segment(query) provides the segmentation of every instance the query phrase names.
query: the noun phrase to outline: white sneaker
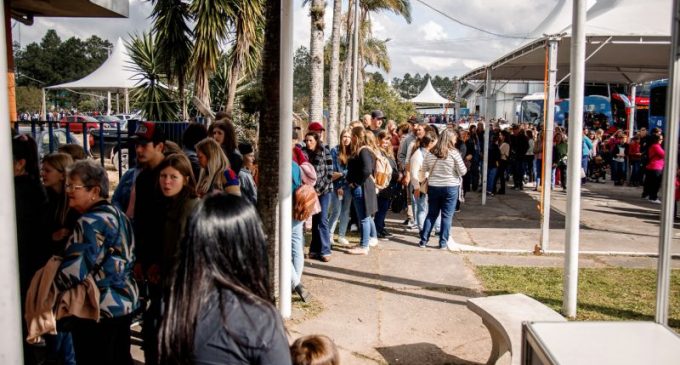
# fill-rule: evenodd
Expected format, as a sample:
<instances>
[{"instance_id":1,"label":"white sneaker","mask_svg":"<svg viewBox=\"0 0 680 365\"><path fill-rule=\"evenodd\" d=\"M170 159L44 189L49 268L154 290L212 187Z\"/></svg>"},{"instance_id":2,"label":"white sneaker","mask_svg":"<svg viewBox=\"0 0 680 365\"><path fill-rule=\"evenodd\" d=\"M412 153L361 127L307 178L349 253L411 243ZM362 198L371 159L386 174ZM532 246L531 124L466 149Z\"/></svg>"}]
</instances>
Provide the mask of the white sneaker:
<instances>
[{"instance_id":1,"label":"white sneaker","mask_svg":"<svg viewBox=\"0 0 680 365\"><path fill-rule=\"evenodd\" d=\"M374 247L378 245L378 239L373 237L369 239L369 245L370 247Z\"/></svg>"},{"instance_id":2,"label":"white sneaker","mask_svg":"<svg viewBox=\"0 0 680 365\"><path fill-rule=\"evenodd\" d=\"M351 249L350 248L347 252L348 254L355 255L368 255L369 251L369 247L364 247L366 248L360 247L356 247Z\"/></svg>"},{"instance_id":3,"label":"white sneaker","mask_svg":"<svg viewBox=\"0 0 680 365\"><path fill-rule=\"evenodd\" d=\"M335 244L339 245L346 246L350 245L349 241L344 237L338 237L337 243Z\"/></svg>"},{"instance_id":4,"label":"white sneaker","mask_svg":"<svg viewBox=\"0 0 680 365\"><path fill-rule=\"evenodd\" d=\"M355 225L351 225L350 230L350 232L356 232L358 231L358 227Z\"/></svg>"},{"instance_id":5,"label":"white sneaker","mask_svg":"<svg viewBox=\"0 0 680 365\"><path fill-rule=\"evenodd\" d=\"M650 199L649 202L652 203L656 204L660 204L662 203L659 199L653 200Z\"/></svg>"}]
</instances>

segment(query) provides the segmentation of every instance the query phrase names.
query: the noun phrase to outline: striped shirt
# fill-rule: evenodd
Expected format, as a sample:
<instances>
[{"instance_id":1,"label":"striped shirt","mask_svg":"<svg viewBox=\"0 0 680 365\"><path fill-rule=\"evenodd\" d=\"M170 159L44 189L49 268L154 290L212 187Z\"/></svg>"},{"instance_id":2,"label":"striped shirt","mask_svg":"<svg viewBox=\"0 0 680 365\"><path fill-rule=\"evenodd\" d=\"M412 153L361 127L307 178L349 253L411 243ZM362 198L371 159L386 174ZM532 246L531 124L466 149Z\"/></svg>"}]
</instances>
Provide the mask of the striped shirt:
<instances>
[{"instance_id":1,"label":"striped shirt","mask_svg":"<svg viewBox=\"0 0 680 365\"><path fill-rule=\"evenodd\" d=\"M428 185L441 187L448 186L457 186L461 185L463 176L467 173L467 169L458 150L452 148L445 159L438 159L436 156L429 152L426 153L421 171L425 173L429 172Z\"/></svg>"}]
</instances>

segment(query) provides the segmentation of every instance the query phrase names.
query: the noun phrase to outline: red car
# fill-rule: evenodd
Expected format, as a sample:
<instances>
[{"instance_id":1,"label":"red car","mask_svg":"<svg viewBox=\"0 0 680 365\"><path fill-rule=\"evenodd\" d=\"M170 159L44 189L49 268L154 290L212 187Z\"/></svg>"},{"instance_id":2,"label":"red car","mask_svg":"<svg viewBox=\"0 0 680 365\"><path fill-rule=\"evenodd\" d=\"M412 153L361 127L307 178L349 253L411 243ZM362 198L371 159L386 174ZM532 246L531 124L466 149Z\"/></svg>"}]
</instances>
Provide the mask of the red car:
<instances>
[{"instance_id":1,"label":"red car","mask_svg":"<svg viewBox=\"0 0 680 365\"><path fill-rule=\"evenodd\" d=\"M65 128L69 124L70 132L75 133L83 133L83 123L85 123L88 129L99 129L100 125L99 121L91 117L82 115L78 115L74 116L67 116L62 118L60 122L61 127Z\"/></svg>"}]
</instances>

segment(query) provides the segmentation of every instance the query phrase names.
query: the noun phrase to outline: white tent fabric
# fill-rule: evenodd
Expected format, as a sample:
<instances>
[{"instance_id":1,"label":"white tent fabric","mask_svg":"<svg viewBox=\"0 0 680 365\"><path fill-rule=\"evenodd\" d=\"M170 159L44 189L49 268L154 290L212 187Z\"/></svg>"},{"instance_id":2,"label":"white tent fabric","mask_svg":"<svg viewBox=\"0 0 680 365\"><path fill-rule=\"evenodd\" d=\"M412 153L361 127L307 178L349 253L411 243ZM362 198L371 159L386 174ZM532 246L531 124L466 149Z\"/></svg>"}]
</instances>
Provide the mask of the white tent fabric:
<instances>
[{"instance_id":1,"label":"white tent fabric","mask_svg":"<svg viewBox=\"0 0 680 365\"><path fill-rule=\"evenodd\" d=\"M668 19L671 9L671 0L599 0L588 9L586 25L587 43L586 56L592 56L586 63L586 82L631 83L639 83L667 77L670 47L670 23ZM547 37L543 37L518 48L487 65L471 71L460 78L464 80L485 80L485 68L490 66L493 79L500 80L543 80L545 73L545 48ZM565 17L571 17L571 0L565 0L564 11L557 11L553 22L538 30L548 34L562 34L559 46L557 66L559 80L569 73L569 64L571 43L570 28L570 20L565 21Z\"/></svg>"},{"instance_id":2,"label":"white tent fabric","mask_svg":"<svg viewBox=\"0 0 680 365\"><path fill-rule=\"evenodd\" d=\"M429 78L428 79L427 84L420 94L413 98L409 100L411 102L415 104L451 104L451 101L441 96L433 87Z\"/></svg>"},{"instance_id":3,"label":"white tent fabric","mask_svg":"<svg viewBox=\"0 0 680 365\"><path fill-rule=\"evenodd\" d=\"M132 63L126 47L119 37L108 59L98 68L90 74L79 80L47 87L47 89L82 89L120 92L124 90L134 88L138 83L134 72L130 70Z\"/></svg>"}]
</instances>

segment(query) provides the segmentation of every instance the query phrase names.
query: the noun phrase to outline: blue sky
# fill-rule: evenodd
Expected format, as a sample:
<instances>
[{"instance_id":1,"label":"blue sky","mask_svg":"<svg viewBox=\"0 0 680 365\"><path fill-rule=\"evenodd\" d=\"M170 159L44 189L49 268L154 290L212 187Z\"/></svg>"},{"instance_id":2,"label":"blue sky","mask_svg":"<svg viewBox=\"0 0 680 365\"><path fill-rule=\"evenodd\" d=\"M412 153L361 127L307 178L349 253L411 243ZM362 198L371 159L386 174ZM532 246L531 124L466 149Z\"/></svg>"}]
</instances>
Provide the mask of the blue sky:
<instances>
[{"instance_id":1,"label":"blue sky","mask_svg":"<svg viewBox=\"0 0 680 365\"><path fill-rule=\"evenodd\" d=\"M490 32L511 35L525 35L533 30L546 16L555 5L566 0L412 0L412 23L408 24L401 18L389 13L379 13L372 16L374 35L378 38L385 39L389 38L388 49L392 62L392 71L387 75L389 79L402 76L406 72L423 74L427 72L444 76L458 76L471 69L497 58L516 47L523 40L494 36L463 26L427 7L423 2L454 18ZM14 39L24 45L34 41L39 41L48 29L54 28L62 39L74 36L86 38L93 34L114 42L119 37L126 38L129 33L141 32L150 28L150 1L130 0L130 17L126 19L37 18L34 26L14 25L13 30ZM302 0L295 0L295 46L308 45L310 24L307 9L302 7ZM326 36L330 37L331 25L332 0L328 0L326 28Z\"/></svg>"}]
</instances>

